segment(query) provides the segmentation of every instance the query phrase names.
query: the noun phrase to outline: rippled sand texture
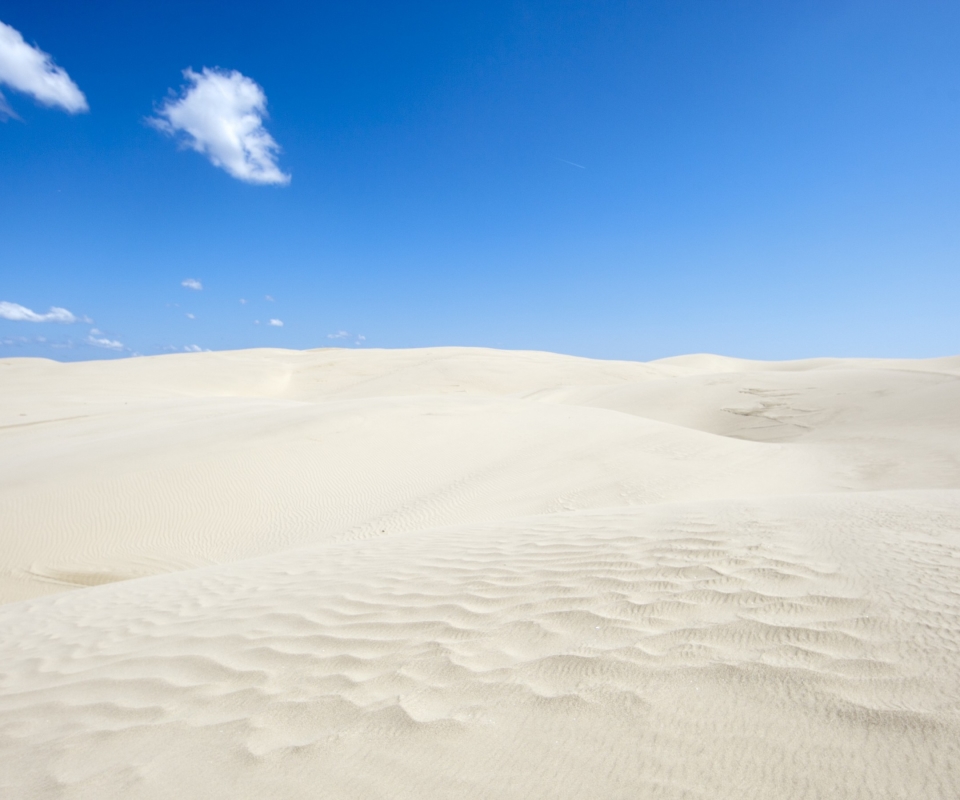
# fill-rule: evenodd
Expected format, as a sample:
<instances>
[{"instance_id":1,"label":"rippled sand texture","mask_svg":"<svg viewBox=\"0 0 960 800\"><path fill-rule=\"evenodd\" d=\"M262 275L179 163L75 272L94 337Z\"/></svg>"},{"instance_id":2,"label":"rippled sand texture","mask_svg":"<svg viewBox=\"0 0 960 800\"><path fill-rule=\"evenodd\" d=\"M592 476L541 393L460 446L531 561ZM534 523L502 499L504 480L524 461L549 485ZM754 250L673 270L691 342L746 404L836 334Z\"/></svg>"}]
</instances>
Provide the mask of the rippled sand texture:
<instances>
[{"instance_id":1,"label":"rippled sand texture","mask_svg":"<svg viewBox=\"0 0 960 800\"><path fill-rule=\"evenodd\" d=\"M0 361L0 600L0 796L17 798L960 798L960 358L919 361L827 360L768 364L697 355L646 364L592 361L554 355L450 348L418 351L249 351L63 365L29 358Z\"/></svg>"}]
</instances>

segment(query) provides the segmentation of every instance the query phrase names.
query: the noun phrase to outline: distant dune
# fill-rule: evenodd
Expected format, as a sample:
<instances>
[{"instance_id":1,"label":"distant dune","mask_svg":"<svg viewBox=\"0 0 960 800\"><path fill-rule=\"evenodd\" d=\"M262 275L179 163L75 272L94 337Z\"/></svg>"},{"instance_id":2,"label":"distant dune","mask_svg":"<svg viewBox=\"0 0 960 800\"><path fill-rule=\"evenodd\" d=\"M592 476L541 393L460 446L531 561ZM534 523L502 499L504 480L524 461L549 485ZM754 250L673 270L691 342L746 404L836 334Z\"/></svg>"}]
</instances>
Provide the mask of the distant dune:
<instances>
[{"instance_id":1,"label":"distant dune","mask_svg":"<svg viewBox=\"0 0 960 800\"><path fill-rule=\"evenodd\" d=\"M600 798L960 798L960 357L917 361L828 359L773 363L696 355L645 363L598 361L537 352L439 348L419 350L256 350L64 364L38 359L0 359L0 769L0 796L14 798Z\"/></svg>"}]
</instances>

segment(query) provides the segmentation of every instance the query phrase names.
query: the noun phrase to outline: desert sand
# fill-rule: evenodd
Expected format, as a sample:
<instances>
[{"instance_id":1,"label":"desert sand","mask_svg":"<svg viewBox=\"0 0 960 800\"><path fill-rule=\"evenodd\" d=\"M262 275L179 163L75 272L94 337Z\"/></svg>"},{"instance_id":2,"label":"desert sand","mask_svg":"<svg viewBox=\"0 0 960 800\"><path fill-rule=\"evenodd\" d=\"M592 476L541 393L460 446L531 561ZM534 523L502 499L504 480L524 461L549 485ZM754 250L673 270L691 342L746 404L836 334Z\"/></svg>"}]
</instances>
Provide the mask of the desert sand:
<instances>
[{"instance_id":1,"label":"desert sand","mask_svg":"<svg viewBox=\"0 0 960 800\"><path fill-rule=\"evenodd\" d=\"M39 359L0 359L0 796L6 798L737 798L960 798L960 360L816 360L770 363L700 355L644 363L599 361L542 353L441 347L422 350L251 350L65 364Z\"/></svg>"}]
</instances>

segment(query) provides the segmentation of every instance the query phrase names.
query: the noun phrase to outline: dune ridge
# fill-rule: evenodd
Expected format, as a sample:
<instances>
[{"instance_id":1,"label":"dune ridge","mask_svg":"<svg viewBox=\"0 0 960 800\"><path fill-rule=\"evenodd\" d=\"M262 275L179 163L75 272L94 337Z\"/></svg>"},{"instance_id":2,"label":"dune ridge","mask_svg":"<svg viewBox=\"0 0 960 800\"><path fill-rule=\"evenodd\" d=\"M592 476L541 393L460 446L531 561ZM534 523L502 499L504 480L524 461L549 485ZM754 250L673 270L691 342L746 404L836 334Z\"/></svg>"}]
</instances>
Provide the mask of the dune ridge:
<instances>
[{"instance_id":1,"label":"dune ridge","mask_svg":"<svg viewBox=\"0 0 960 800\"><path fill-rule=\"evenodd\" d=\"M960 358L916 360L830 359L770 363L698 354L646 363L596 361L545 353L438 348L406 351L244 351L69 364L33 359L0 360L0 794L13 797L484 797L531 798L960 797Z\"/></svg>"}]
</instances>

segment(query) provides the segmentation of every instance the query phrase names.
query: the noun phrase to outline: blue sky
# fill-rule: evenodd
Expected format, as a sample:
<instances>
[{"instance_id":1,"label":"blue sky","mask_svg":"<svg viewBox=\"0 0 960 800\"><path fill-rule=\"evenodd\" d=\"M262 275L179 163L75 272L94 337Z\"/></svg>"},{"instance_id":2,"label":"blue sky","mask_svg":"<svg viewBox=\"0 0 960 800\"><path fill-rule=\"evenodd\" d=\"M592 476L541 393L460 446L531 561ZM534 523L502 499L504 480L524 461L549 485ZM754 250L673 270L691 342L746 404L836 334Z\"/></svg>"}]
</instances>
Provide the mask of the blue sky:
<instances>
[{"instance_id":1,"label":"blue sky","mask_svg":"<svg viewBox=\"0 0 960 800\"><path fill-rule=\"evenodd\" d=\"M598 2L368 3L55 2L0 3L0 18L82 94L52 99L14 75L1 87L9 112L0 133L0 318L0 356L30 355L72 360L201 348L470 345L551 350L598 357L647 359L704 350L745 357L927 356L960 353L960 5L946 2ZM262 133L278 146L230 166L195 130L219 130L204 95L187 96L209 74L263 96ZM75 322L45 319L52 308L66 309Z\"/></svg>"}]
</instances>

